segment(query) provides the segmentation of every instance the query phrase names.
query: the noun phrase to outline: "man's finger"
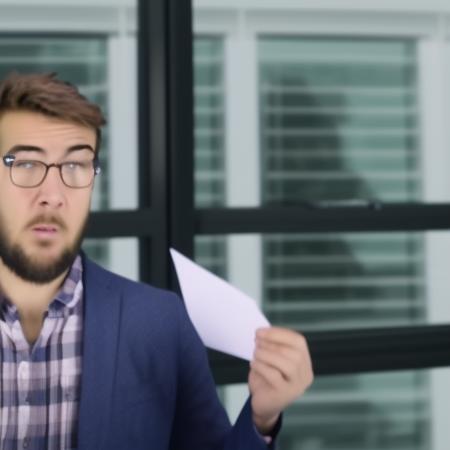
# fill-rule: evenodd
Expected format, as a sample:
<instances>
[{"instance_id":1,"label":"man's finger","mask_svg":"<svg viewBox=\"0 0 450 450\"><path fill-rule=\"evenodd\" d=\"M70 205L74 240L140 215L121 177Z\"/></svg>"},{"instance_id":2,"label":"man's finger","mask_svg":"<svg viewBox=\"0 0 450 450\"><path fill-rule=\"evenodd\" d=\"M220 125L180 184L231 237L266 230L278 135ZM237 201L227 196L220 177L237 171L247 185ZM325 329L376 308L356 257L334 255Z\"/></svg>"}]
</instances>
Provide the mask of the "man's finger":
<instances>
[{"instance_id":1,"label":"man's finger","mask_svg":"<svg viewBox=\"0 0 450 450\"><path fill-rule=\"evenodd\" d=\"M299 349L300 350L308 350L307 342L304 336L292 330L284 328L276 327L271 327L269 328L261 328L257 330L256 335L256 340L263 342L270 342L270 343L283 345Z\"/></svg>"},{"instance_id":2,"label":"man's finger","mask_svg":"<svg viewBox=\"0 0 450 450\"><path fill-rule=\"evenodd\" d=\"M280 371L260 361L256 360L252 360L250 363L251 370L264 380L268 384L274 388L279 388L280 384L285 382Z\"/></svg>"},{"instance_id":3,"label":"man's finger","mask_svg":"<svg viewBox=\"0 0 450 450\"><path fill-rule=\"evenodd\" d=\"M290 380L300 373L301 369L302 361L301 355L295 350L284 348L282 352L268 350L264 348L257 348L254 355L254 359L267 365L281 372L282 377L287 380Z\"/></svg>"}]
</instances>

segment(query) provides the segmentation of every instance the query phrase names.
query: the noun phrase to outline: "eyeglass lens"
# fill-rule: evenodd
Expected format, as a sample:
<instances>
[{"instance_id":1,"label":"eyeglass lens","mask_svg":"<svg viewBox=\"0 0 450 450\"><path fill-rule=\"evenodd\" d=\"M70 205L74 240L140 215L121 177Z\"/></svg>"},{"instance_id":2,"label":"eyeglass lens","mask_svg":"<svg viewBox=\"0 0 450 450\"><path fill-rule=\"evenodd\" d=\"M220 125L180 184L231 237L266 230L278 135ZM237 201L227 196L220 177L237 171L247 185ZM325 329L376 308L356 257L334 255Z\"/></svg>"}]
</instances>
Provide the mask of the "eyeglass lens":
<instances>
[{"instance_id":1,"label":"eyeglass lens","mask_svg":"<svg viewBox=\"0 0 450 450\"><path fill-rule=\"evenodd\" d=\"M43 182L48 172L53 166L59 170L63 183L70 187L85 187L91 184L95 175L93 161L85 161L69 162L56 165L47 165L41 161L23 160L15 160L11 167L11 177L14 184L24 187L32 187L37 186Z\"/></svg>"}]
</instances>

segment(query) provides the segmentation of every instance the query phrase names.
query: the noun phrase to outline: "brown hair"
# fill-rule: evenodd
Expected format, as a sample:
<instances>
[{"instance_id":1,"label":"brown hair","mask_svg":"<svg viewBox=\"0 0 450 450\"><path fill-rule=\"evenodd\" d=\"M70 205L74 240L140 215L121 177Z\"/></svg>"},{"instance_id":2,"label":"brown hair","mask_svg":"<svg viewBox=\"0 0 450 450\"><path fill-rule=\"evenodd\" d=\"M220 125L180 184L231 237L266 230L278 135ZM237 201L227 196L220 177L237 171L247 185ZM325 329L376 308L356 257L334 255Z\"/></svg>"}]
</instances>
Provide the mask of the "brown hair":
<instances>
[{"instance_id":1,"label":"brown hair","mask_svg":"<svg viewBox=\"0 0 450 450\"><path fill-rule=\"evenodd\" d=\"M101 128L106 122L100 107L85 98L74 85L58 79L56 73L32 74L20 74L16 72L12 72L0 82L0 116L7 111L19 110L37 112L52 117L79 124L94 129L97 135L96 148L96 154L99 150L101 139Z\"/></svg>"}]
</instances>

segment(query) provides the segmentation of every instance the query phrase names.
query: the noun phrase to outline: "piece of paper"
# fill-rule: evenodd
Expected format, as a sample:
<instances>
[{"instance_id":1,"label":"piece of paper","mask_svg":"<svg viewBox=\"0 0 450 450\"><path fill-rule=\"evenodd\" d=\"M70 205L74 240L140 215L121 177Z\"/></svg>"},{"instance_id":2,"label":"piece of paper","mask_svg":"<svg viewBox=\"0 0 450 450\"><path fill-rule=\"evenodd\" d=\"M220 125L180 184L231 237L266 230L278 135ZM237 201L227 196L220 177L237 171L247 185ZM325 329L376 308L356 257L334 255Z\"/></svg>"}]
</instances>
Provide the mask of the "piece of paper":
<instances>
[{"instance_id":1,"label":"piece of paper","mask_svg":"<svg viewBox=\"0 0 450 450\"><path fill-rule=\"evenodd\" d=\"M270 326L268 321L260 310L256 302L250 297L222 279L211 273L175 250L170 248L171 255L173 260L188 313L205 346L235 356L248 360L252 359L255 346L255 332L257 328Z\"/></svg>"}]
</instances>

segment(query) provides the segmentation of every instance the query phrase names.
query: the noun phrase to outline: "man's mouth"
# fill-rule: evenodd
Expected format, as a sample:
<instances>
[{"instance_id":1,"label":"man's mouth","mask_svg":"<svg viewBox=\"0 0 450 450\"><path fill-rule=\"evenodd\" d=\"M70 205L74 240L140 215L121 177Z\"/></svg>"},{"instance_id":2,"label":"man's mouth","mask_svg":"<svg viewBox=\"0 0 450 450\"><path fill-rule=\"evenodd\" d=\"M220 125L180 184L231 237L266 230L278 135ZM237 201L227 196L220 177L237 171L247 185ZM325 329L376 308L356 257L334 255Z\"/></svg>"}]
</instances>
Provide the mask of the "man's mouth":
<instances>
[{"instance_id":1,"label":"man's mouth","mask_svg":"<svg viewBox=\"0 0 450 450\"><path fill-rule=\"evenodd\" d=\"M32 227L33 232L35 232L38 236L43 237L50 237L56 235L59 229L59 227L55 225L51 224L39 224Z\"/></svg>"}]
</instances>

